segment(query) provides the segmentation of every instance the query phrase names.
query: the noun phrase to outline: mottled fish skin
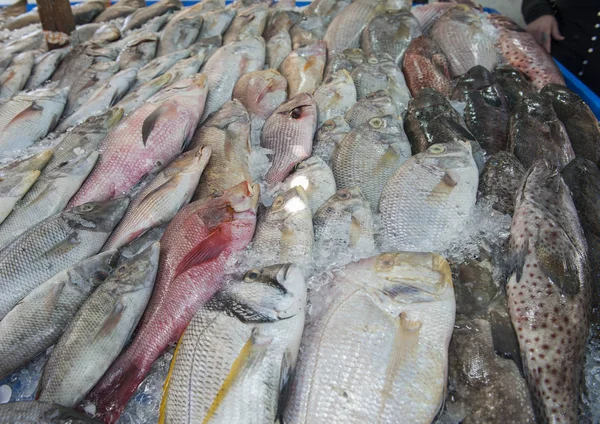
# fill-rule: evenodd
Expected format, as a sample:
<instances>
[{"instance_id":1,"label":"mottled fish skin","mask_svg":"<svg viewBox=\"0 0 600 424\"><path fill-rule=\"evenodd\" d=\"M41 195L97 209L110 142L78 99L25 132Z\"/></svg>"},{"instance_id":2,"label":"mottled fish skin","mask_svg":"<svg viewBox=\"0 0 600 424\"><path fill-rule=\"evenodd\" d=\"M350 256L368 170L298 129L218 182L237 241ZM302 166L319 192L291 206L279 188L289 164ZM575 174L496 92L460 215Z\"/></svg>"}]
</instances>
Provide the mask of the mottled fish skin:
<instances>
[{"instance_id":1,"label":"mottled fish skin","mask_svg":"<svg viewBox=\"0 0 600 424\"><path fill-rule=\"evenodd\" d=\"M87 102L93 93L97 90L107 81L119 71L119 67L116 61L110 61L94 64L84 71L75 79L69 92L63 118L66 118L79 110L81 106Z\"/></svg>"},{"instance_id":2,"label":"mottled fish skin","mask_svg":"<svg viewBox=\"0 0 600 424\"><path fill-rule=\"evenodd\" d=\"M351 76L347 71L342 69L333 74L325 79L321 85L316 89L313 95L317 106L318 115L317 128L320 128L324 122L337 116L344 116L357 100L356 88Z\"/></svg>"},{"instance_id":3,"label":"mottled fish skin","mask_svg":"<svg viewBox=\"0 0 600 424\"><path fill-rule=\"evenodd\" d=\"M259 423L274 422L279 412L286 383L293 376L304 324L306 304L306 287L302 273L296 265L290 263L249 270L242 276L236 276L195 315L179 343L171 368L162 403L160 420L164 423L196 423L208 421L216 423Z\"/></svg>"},{"instance_id":4,"label":"mottled fish skin","mask_svg":"<svg viewBox=\"0 0 600 424\"><path fill-rule=\"evenodd\" d=\"M270 68L275 69L279 69L284 60L292 53L292 42L291 37L288 31L282 31L269 38L266 44L266 65Z\"/></svg>"},{"instance_id":5,"label":"mottled fish skin","mask_svg":"<svg viewBox=\"0 0 600 424\"><path fill-rule=\"evenodd\" d=\"M104 246L102 250L118 249L129 243L152 228L166 222L170 222L179 210L189 202L197 186L203 171L211 156L211 147L200 147L182 154L157 175L150 183L133 198L125 215Z\"/></svg>"},{"instance_id":6,"label":"mottled fish skin","mask_svg":"<svg viewBox=\"0 0 600 424\"><path fill-rule=\"evenodd\" d=\"M4 375L24 365L56 342L79 308L87 298L108 276L114 269L117 263L118 255L115 251L108 251L84 260L60 272L39 286L21 300L0 322L0 340L2 341L0 365L0 375Z\"/></svg>"},{"instance_id":7,"label":"mottled fish skin","mask_svg":"<svg viewBox=\"0 0 600 424\"><path fill-rule=\"evenodd\" d=\"M245 182L224 192L218 197L213 197L193 202L182 209L170 223L161 240L161 259L154 292L140 324L135 338L124 353L120 356L87 398L97 406L97 415L107 423L115 422L157 358L162 354L169 344L177 341L199 308L213 296L222 286L226 263L230 255L246 248L252 238L256 222L256 208L260 189ZM166 322L164 316L172 316Z\"/></svg>"},{"instance_id":8,"label":"mottled fish skin","mask_svg":"<svg viewBox=\"0 0 600 424\"><path fill-rule=\"evenodd\" d=\"M475 66L460 78L450 99L465 102L464 117L468 129L475 137L487 154L491 155L506 150L508 139L508 122L510 114L509 105L502 89L496 82L492 73L481 66Z\"/></svg>"},{"instance_id":9,"label":"mottled fish skin","mask_svg":"<svg viewBox=\"0 0 600 424\"><path fill-rule=\"evenodd\" d=\"M479 181L480 198L488 198L493 201L492 207L502 213L513 215L516 195L526 173L526 170L516 157L511 152L499 152L490 157L487 161Z\"/></svg>"},{"instance_id":10,"label":"mottled fish skin","mask_svg":"<svg viewBox=\"0 0 600 424\"><path fill-rule=\"evenodd\" d=\"M497 82L502 88L506 96L511 110L521 101L524 95L536 92L536 90L530 80L522 73L517 69L509 65L500 65L494 71L494 76Z\"/></svg>"},{"instance_id":11,"label":"mottled fish skin","mask_svg":"<svg viewBox=\"0 0 600 424\"><path fill-rule=\"evenodd\" d=\"M350 48L334 55L328 59L325 75L328 76L342 69L347 70L350 74L357 67L367 62L367 58L362 49L356 48Z\"/></svg>"},{"instance_id":12,"label":"mottled fish skin","mask_svg":"<svg viewBox=\"0 0 600 424\"><path fill-rule=\"evenodd\" d=\"M478 184L478 171L472 156L469 142L454 142L456 143L434 144L424 152L415 155L405 162L389 179L382 192L379 207L383 228L380 235L380 243L384 249L415 251L439 251L447 241L449 229L456 233L465 226L475 206Z\"/></svg>"},{"instance_id":13,"label":"mottled fish skin","mask_svg":"<svg viewBox=\"0 0 600 424\"><path fill-rule=\"evenodd\" d=\"M590 316L591 288L586 243L569 190L555 165L545 161L538 161L530 169L518 194L511 228L509 251L512 258L512 274L506 286L510 315L517 334L525 372L534 401L536 415L541 422L578 422L578 407L586 341Z\"/></svg>"},{"instance_id":14,"label":"mottled fish skin","mask_svg":"<svg viewBox=\"0 0 600 424\"><path fill-rule=\"evenodd\" d=\"M314 137L312 152L312 156L320 157L324 161L331 166L332 157L336 147L344 138L351 129L351 128L343 117L339 116L332 119L325 121ZM391 106L393 107L395 112L395 106Z\"/></svg>"},{"instance_id":15,"label":"mottled fish skin","mask_svg":"<svg viewBox=\"0 0 600 424\"><path fill-rule=\"evenodd\" d=\"M443 405L446 386L448 348L454 323L455 303L450 269L445 259L433 253L403 253L383 254L351 263L336 271L324 273L314 278L319 288L310 293L309 300L313 303L304 334L295 377L291 384L291 393L284 412L284 422L291 423L319 422L354 424L367 422L392 423L431 423Z\"/></svg>"},{"instance_id":16,"label":"mottled fish skin","mask_svg":"<svg viewBox=\"0 0 600 424\"><path fill-rule=\"evenodd\" d=\"M405 10L390 10L383 14L378 16L371 20L362 33L361 42L361 49L368 55L379 55L385 53L389 54L396 63L401 65L403 61L404 55L412 39L422 35L421 27L418 20L409 12Z\"/></svg>"},{"instance_id":17,"label":"mottled fish skin","mask_svg":"<svg viewBox=\"0 0 600 424\"><path fill-rule=\"evenodd\" d=\"M413 96L417 96L418 92L425 88L431 88L447 96L451 94L451 79L448 62L445 55L434 40L427 36L422 36L414 39L407 48L403 62L403 71L406 78L407 85Z\"/></svg>"},{"instance_id":18,"label":"mottled fish skin","mask_svg":"<svg viewBox=\"0 0 600 424\"><path fill-rule=\"evenodd\" d=\"M80 190L71 201L70 205L77 205L93 200L103 200L112 198L126 192L138 183L143 176L163 166L177 156L183 147L190 140L197 125L205 103L207 87L206 78L202 73L195 77L181 81L166 88L151 98L141 107L121 121L107 136L99 146L100 158L96 166Z\"/></svg>"},{"instance_id":19,"label":"mottled fish skin","mask_svg":"<svg viewBox=\"0 0 600 424\"><path fill-rule=\"evenodd\" d=\"M143 7L137 10L126 18L121 30L122 32L138 28L143 25L152 18L168 13L170 11L182 9L182 3L178 0L162 0L147 7Z\"/></svg>"},{"instance_id":20,"label":"mottled fish skin","mask_svg":"<svg viewBox=\"0 0 600 424\"><path fill-rule=\"evenodd\" d=\"M7 245L18 236L41 221L63 211L70 199L80 187L93 168L98 158L98 152L94 151L83 155L77 156L55 168L51 169L45 168L33 186L15 205L12 212L0 227L0 249Z\"/></svg>"},{"instance_id":21,"label":"mottled fish skin","mask_svg":"<svg viewBox=\"0 0 600 424\"><path fill-rule=\"evenodd\" d=\"M151 247L131 258L120 262L119 266L89 297L81 307L57 343L44 369L41 379L38 395L39 400L71 407L76 406L102 376L124 347L139 321L150 298L157 273L159 263L160 243L154 243Z\"/></svg>"},{"instance_id":22,"label":"mottled fish skin","mask_svg":"<svg viewBox=\"0 0 600 424\"><path fill-rule=\"evenodd\" d=\"M353 70L351 75L356 87L357 95L359 99L367 96L368 94L382 90L387 91L394 101L398 115L401 115L407 109L409 102L412 97L405 80L403 73L395 62L386 54L381 54L379 57L371 56L367 59L367 63L359 66Z\"/></svg>"},{"instance_id":23,"label":"mottled fish skin","mask_svg":"<svg viewBox=\"0 0 600 424\"><path fill-rule=\"evenodd\" d=\"M0 99L10 98L25 87L25 85L33 69L35 58L35 53L29 51L20 53L14 57L11 64L0 76Z\"/></svg>"},{"instance_id":24,"label":"mottled fish skin","mask_svg":"<svg viewBox=\"0 0 600 424\"><path fill-rule=\"evenodd\" d=\"M541 93L546 95L551 99L553 108L558 118L564 125L570 140L573 149L576 156L590 160L596 164L600 164L600 126L597 119L589 107L577 94L565 87L557 84L548 84L542 89Z\"/></svg>"},{"instance_id":25,"label":"mottled fish skin","mask_svg":"<svg viewBox=\"0 0 600 424\"><path fill-rule=\"evenodd\" d=\"M417 5L411 8L411 12L418 20L422 28L423 33L427 34L440 17L457 4L450 2L436 2L422 5Z\"/></svg>"},{"instance_id":26,"label":"mottled fish skin","mask_svg":"<svg viewBox=\"0 0 600 424\"><path fill-rule=\"evenodd\" d=\"M536 160L545 159L561 168L567 165L575 156L574 152L564 125L558 118L553 108L551 99L541 94L534 93L524 96L522 100L513 110L509 122L509 136L508 151L512 152L526 168L530 168Z\"/></svg>"},{"instance_id":27,"label":"mottled fish skin","mask_svg":"<svg viewBox=\"0 0 600 424\"><path fill-rule=\"evenodd\" d=\"M336 192L336 185L333 173L327 163L317 156L313 156L298 164L295 169L282 183L282 190L286 191L296 186L301 186L305 191L308 199L308 203L313 215L318 210L320 206Z\"/></svg>"},{"instance_id":28,"label":"mottled fish skin","mask_svg":"<svg viewBox=\"0 0 600 424\"><path fill-rule=\"evenodd\" d=\"M235 99L224 104L222 108L210 117L195 133L191 143L191 148L196 148L200 146L209 146L212 152L210 161L203 173L194 196L194 200L206 198L215 193L220 193L245 181L251 182L251 175L249 167L249 158L251 150L249 139L250 125L248 113L242 104Z\"/></svg>"},{"instance_id":29,"label":"mottled fish skin","mask_svg":"<svg viewBox=\"0 0 600 424\"><path fill-rule=\"evenodd\" d=\"M22 298L42 283L60 271L98 252L124 213L129 202L127 198L120 198L107 202L88 203L65 211L41 222L29 229L0 252L0 285L3 295L0 301L0 318L4 317Z\"/></svg>"},{"instance_id":30,"label":"mottled fish skin","mask_svg":"<svg viewBox=\"0 0 600 424\"><path fill-rule=\"evenodd\" d=\"M32 72L25 86L26 90L32 90L37 88L50 79L50 78L57 68L61 60L71 51L72 47L69 46L59 49L52 50L36 58Z\"/></svg>"},{"instance_id":31,"label":"mottled fish skin","mask_svg":"<svg viewBox=\"0 0 600 424\"><path fill-rule=\"evenodd\" d=\"M230 25L236 15L236 10L232 8L221 8L221 9L210 11L203 15L203 25L199 34L199 38L207 38L220 35L221 37Z\"/></svg>"},{"instance_id":32,"label":"mottled fish skin","mask_svg":"<svg viewBox=\"0 0 600 424\"><path fill-rule=\"evenodd\" d=\"M382 191L388 180L405 161L411 157L411 148L400 121L393 115L374 118L349 132L335 149L332 160L332 168L338 189L358 187L369 202L373 210L377 211Z\"/></svg>"},{"instance_id":33,"label":"mottled fish skin","mask_svg":"<svg viewBox=\"0 0 600 424\"><path fill-rule=\"evenodd\" d=\"M438 45L447 58L452 77L460 76L476 65L480 65L489 70L494 69L498 61L497 52L493 41L482 28L483 22L468 5L458 5L441 16L431 29L431 37Z\"/></svg>"},{"instance_id":34,"label":"mottled fish skin","mask_svg":"<svg viewBox=\"0 0 600 424\"><path fill-rule=\"evenodd\" d=\"M223 44L227 44L232 42L254 37L261 37L266 25L269 9L266 5L258 3L239 10L223 35Z\"/></svg>"},{"instance_id":35,"label":"mottled fish skin","mask_svg":"<svg viewBox=\"0 0 600 424\"><path fill-rule=\"evenodd\" d=\"M324 42L320 41L311 45L294 50L282 63L279 70L288 82L288 94L290 98L294 97L297 93L311 92L317 88L322 82L326 59L326 46Z\"/></svg>"},{"instance_id":36,"label":"mottled fish skin","mask_svg":"<svg viewBox=\"0 0 600 424\"><path fill-rule=\"evenodd\" d=\"M278 107L265 123L261 136L261 147L272 150L272 165L265 177L266 183L271 184L283 181L288 175L294 166L311 155L313 137L316 131L317 117L316 105L312 95L305 93L300 93Z\"/></svg>"},{"instance_id":37,"label":"mottled fish skin","mask_svg":"<svg viewBox=\"0 0 600 424\"><path fill-rule=\"evenodd\" d=\"M145 32L134 38L125 45L117 57L117 62L122 70L131 68L140 69L155 57L159 37L155 33Z\"/></svg>"},{"instance_id":38,"label":"mottled fish skin","mask_svg":"<svg viewBox=\"0 0 600 424\"><path fill-rule=\"evenodd\" d=\"M0 405L0 420L7 423L20 423L24 422L39 423L56 423L68 422L74 424L101 424L101 422L92 418L87 415L59 405L54 405L38 401L22 401L18 402L13 402Z\"/></svg>"},{"instance_id":39,"label":"mottled fish skin","mask_svg":"<svg viewBox=\"0 0 600 424\"><path fill-rule=\"evenodd\" d=\"M134 86L137 87L152 80L153 79L162 75L166 72L173 66L181 60L189 57L191 53L187 48L179 51L161 56L154 59L140 69L137 75L136 81Z\"/></svg>"},{"instance_id":40,"label":"mottled fish skin","mask_svg":"<svg viewBox=\"0 0 600 424\"><path fill-rule=\"evenodd\" d=\"M561 72L557 66L553 59L543 46L537 43L533 36L522 29L508 18L501 16L489 15L489 19L492 24L498 28L500 35L497 44L506 62L528 76L537 90L541 90L545 85L551 83L565 86L565 82Z\"/></svg>"},{"instance_id":41,"label":"mottled fish skin","mask_svg":"<svg viewBox=\"0 0 600 424\"><path fill-rule=\"evenodd\" d=\"M174 81L173 75L170 71L164 74L144 83L133 89L118 102L114 107L124 110L124 114L128 114L144 104L150 98ZM189 59L186 59L179 62L180 64Z\"/></svg>"},{"instance_id":42,"label":"mottled fish skin","mask_svg":"<svg viewBox=\"0 0 600 424\"><path fill-rule=\"evenodd\" d=\"M390 95L384 89L368 94L368 95L360 99L349 109L345 115L345 120L351 128L355 128L367 122L371 119L377 117L389 115L393 115L397 113L396 107Z\"/></svg>"},{"instance_id":43,"label":"mottled fish skin","mask_svg":"<svg viewBox=\"0 0 600 424\"><path fill-rule=\"evenodd\" d=\"M172 53L190 46L198 37L203 23L202 14L202 10L195 10L187 8L176 13L165 26L162 32L156 53L157 57Z\"/></svg>"},{"instance_id":44,"label":"mottled fish skin","mask_svg":"<svg viewBox=\"0 0 600 424\"><path fill-rule=\"evenodd\" d=\"M39 170L33 170L20 173L12 173L9 175L4 177L0 177L0 198L1 202L0 207L0 223L3 223L10 214L17 203L27 192L39 178L40 172Z\"/></svg>"}]
</instances>

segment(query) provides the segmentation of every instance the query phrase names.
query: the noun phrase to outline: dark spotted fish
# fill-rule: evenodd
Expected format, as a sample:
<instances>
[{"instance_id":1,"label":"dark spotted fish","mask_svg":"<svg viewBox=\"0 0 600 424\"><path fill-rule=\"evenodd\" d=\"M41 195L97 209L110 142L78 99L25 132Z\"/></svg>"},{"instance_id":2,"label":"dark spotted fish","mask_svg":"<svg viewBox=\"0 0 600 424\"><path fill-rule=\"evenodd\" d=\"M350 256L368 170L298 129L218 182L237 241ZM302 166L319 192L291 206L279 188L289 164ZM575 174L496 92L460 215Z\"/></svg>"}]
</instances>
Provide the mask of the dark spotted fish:
<instances>
[{"instance_id":1,"label":"dark spotted fish","mask_svg":"<svg viewBox=\"0 0 600 424\"><path fill-rule=\"evenodd\" d=\"M422 36L414 39L409 46L406 51L403 63L403 71L405 75L407 85L414 97L422 88L432 88L449 97L451 91L450 82L451 78L446 57L434 40L426 36Z\"/></svg>"}]
</instances>

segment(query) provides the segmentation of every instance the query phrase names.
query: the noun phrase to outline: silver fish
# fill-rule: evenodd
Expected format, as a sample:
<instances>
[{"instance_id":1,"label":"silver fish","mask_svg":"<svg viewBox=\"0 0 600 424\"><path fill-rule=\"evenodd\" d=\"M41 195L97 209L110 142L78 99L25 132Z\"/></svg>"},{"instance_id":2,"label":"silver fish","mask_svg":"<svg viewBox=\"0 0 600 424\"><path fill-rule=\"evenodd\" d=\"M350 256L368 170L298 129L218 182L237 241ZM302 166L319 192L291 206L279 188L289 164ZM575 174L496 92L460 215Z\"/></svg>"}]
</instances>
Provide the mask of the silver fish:
<instances>
[{"instance_id":1,"label":"silver fish","mask_svg":"<svg viewBox=\"0 0 600 424\"><path fill-rule=\"evenodd\" d=\"M337 116L332 119L325 121L316 133L313 144L312 155L317 156L324 160L327 164L331 165L331 162L335 148L345 137L351 130L351 128L343 117Z\"/></svg>"},{"instance_id":2,"label":"silver fish","mask_svg":"<svg viewBox=\"0 0 600 424\"><path fill-rule=\"evenodd\" d=\"M44 35L41 30L36 30L25 36L17 38L3 45L3 51L10 54L15 55L19 53L41 49L45 50L45 46Z\"/></svg>"},{"instance_id":3,"label":"silver fish","mask_svg":"<svg viewBox=\"0 0 600 424\"><path fill-rule=\"evenodd\" d=\"M63 58L71 51L72 47L68 46L63 48L52 50L36 58L34 67L25 87L28 90L36 89L49 79L55 71Z\"/></svg>"},{"instance_id":4,"label":"silver fish","mask_svg":"<svg viewBox=\"0 0 600 424\"><path fill-rule=\"evenodd\" d=\"M212 47L204 47L199 50L197 54L192 54L188 59L181 60L172 67L169 72L172 76L173 81L179 81L186 78L194 76L212 55L217 49Z\"/></svg>"},{"instance_id":5,"label":"silver fish","mask_svg":"<svg viewBox=\"0 0 600 424\"><path fill-rule=\"evenodd\" d=\"M72 424L99 424L99 421L94 419L83 413L77 412L69 408L37 401L21 401L0 405L0 420L7 423L27 422L36 423L46 423L58 420L58 422L68 422Z\"/></svg>"},{"instance_id":6,"label":"silver fish","mask_svg":"<svg viewBox=\"0 0 600 424\"><path fill-rule=\"evenodd\" d=\"M269 38L266 44L266 63L269 68L275 69L279 69L284 60L292 51L292 41L289 32L285 31L282 31Z\"/></svg>"},{"instance_id":7,"label":"silver fish","mask_svg":"<svg viewBox=\"0 0 600 424\"><path fill-rule=\"evenodd\" d=\"M47 163L52 158L53 154L51 149L47 149L38 153L27 156L22 156L18 159L10 161L9 163L5 164L0 167L0 178L5 178L11 174L23 173L36 170L42 170Z\"/></svg>"},{"instance_id":8,"label":"silver fish","mask_svg":"<svg viewBox=\"0 0 600 424\"><path fill-rule=\"evenodd\" d=\"M345 118L350 127L355 128L376 117L396 114L397 110L393 100L386 90L381 90L369 94L366 96L358 100L348 111L345 116Z\"/></svg>"},{"instance_id":9,"label":"silver fish","mask_svg":"<svg viewBox=\"0 0 600 424\"><path fill-rule=\"evenodd\" d=\"M291 27L290 32L293 48L295 49L312 44L317 41L322 40L325 34L327 27L327 22L325 18L317 16L311 16L309 17L303 17L301 20Z\"/></svg>"},{"instance_id":10,"label":"silver fish","mask_svg":"<svg viewBox=\"0 0 600 424\"><path fill-rule=\"evenodd\" d=\"M92 41L99 44L104 44L118 40L121 36L120 31L116 25L110 24L104 24L98 28L94 33L91 40Z\"/></svg>"},{"instance_id":11,"label":"silver fish","mask_svg":"<svg viewBox=\"0 0 600 424\"><path fill-rule=\"evenodd\" d=\"M190 46L198 37L201 28L203 24L202 14L202 10L184 9L175 14L166 25L162 32L156 53L157 57L172 53Z\"/></svg>"},{"instance_id":12,"label":"silver fish","mask_svg":"<svg viewBox=\"0 0 600 424\"><path fill-rule=\"evenodd\" d=\"M179 0L162 0L147 7L140 8L126 18L121 31L126 31L138 28L150 20L158 16L166 15L170 11L181 9L182 5Z\"/></svg>"},{"instance_id":13,"label":"silver fish","mask_svg":"<svg viewBox=\"0 0 600 424\"><path fill-rule=\"evenodd\" d=\"M199 34L199 38L207 38L215 36L222 36L230 25L236 14L236 10L228 7L208 12L203 15L203 25Z\"/></svg>"},{"instance_id":14,"label":"silver fish","mask_svg":"<svg viewBox=\"0 0 600 424\"><path fill-rule=\"evenodd\" d=\"M89 23L84 25L78 26L71 34L69 40L71 46L76 46L88 41L92 38L96 31L105 24L99 23Z\"/></svg>"},{"instance_id":15,"label":"silver fish","mask_svg":"<svg viewBox=\"0 0 600 424\"><path fill-rule=\"evenodd\" d=\"M96 63L84 71L73 83L67 99L67 103L62 117L68 117L77 111L81 106L87 102L92 94L108 80L119 71L119 65L114 61Z\"/></svg>"},{"instance_id":16,"label":"silver fish","mask_svg":"<svg viewBox=\"0 0 600 424\"><path fill-rule=\"evenodd\" d=\"M33 69L35 58L35 53L28 50L27 52L21 53L15 56L10 66L4 71L0 77L0 99L9 98L13 96L18 92L23 89Z\"/></svg>"},{"instance_id":17,"label":"silver fish","mask_svg":"<svg viewBox=\"0 0 600 424\"><path fill-rule=\"evenodd\" d=\"M179 51L155 58L139 70L134 87L139 86L165 73L178 62L189 57L191 53L188 49L184 49Z\"/></svg>"},{"instance_id":18,"label":"silver fish","mask_svg":"<svg viewBox=\"0 0 600 424\"><path fill-rule=\"evenodd\" d=\"M144 32L127 43L120 52L117 58L117 62L122 70L132 68L140 69L155 57L158 42L159 38L156 34L148 32Z\"/></svg>"},{"instance_id":19,"label":"silver fish","mask_svg":"<svg viewBox=\"0 0 600 424\"><path fill-rule=\"evenodd\" d=\"M254 4L238 11L235 17L223 35L223 43L227 44L235 41L239 41L248 38L261 36L265 28L269 9L265 4Z\"/></svg>"},{"instance_id":20,"label":"silver fish","mask_svg":"<svg viewBox=\"0 0 600 424\"><path fill-rule=\"evenodd\" d=\"M126 95L114 106L123 110L126 115L127 114L138 108L154 95L171 83L174 82L173 75L169 72L166 73L147 82L132 90Z\"/></svg>"},{"instance_id":21,"label":"silver fish","mask_svg":"<svg viewBox=\"0 0 600 424\"><path fill-rule=\"evenodd\" d=\"M19 173L12 173L5 177L0 177L0 223L3 223L12 211L18 201L22 198L38 179L40 174L40 170L33 170Z\"/></svg>"},{"instance_id":22,"label":"silver fish","mask_svg":"<svg viewBox=\"0 0 600 424\"><path fill-rule=\"evenodd\" d=\"M340 70L344 69L351 73L357 67L367 62L367 58L362 49L356 48L351 48L335 54L327 60L328 61L325 73L328 76Z\"/></svg>"},{"instance_id":23,"label":"silver fish","mask_svg":"<svg viewBox=\"0 0 600 424\"><path fill-rule=\"evenodd\" d=\"M351 76L347 71L342 69L327 77L319 87L315 91L313 95L317 106L318 115L317 128L320 128L324 122L337 116L344 116L348 111L357 101L357 94L355 86Z\"/></svg>"}]
</instances>

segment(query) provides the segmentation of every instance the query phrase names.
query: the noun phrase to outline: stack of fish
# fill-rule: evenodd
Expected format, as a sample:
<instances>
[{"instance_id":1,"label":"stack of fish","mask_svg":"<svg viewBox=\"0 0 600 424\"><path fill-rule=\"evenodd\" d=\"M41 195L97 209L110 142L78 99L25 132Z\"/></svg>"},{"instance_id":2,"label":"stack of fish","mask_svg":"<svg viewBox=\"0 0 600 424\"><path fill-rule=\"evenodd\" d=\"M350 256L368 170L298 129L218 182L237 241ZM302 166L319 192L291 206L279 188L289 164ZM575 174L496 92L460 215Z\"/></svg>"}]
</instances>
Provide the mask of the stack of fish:
<instances>
[{"instance_id":1,"label":"stack of fish","mask_svg":"<svg viewBox=\"0 0 600 424\"><path fill-rule=\"evenodd\" d=\"M144 0L120 0L111 6L92 0L72 7L77 25L66 47L48 51L36 9L26 14L22 2L0 12L0 300L0 375L8 388L33 359L46 361L35 391L26 401L0 404L0 422L117 422L164 353L174 351L162 392L151 406L153 418L125 415L136 422L187 423L432 423L440 413L448 423L575 422L590 415L587 403L579 413L586 344L600 281L600 125L585 103L568 89L550 56L513 22L464 4L438 3L411 8L406 0L318 0L301 9L293 1L206 0L185 9L178 0L163 0L146 7ZM465 253L478 207L495 217L513 217L509 232L494 232L492 240L477 239L477 254Z\"/></svg>"}]
</instances>

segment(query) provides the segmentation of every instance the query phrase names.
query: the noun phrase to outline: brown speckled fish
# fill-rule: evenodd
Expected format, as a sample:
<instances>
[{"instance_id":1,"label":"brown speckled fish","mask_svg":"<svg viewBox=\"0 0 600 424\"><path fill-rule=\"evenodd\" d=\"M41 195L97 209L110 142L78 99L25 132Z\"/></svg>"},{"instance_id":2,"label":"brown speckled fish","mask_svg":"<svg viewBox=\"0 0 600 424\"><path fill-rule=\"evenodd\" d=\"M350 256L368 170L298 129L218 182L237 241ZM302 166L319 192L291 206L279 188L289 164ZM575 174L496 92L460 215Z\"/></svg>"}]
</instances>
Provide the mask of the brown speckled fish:
<instances>
[{"instance_id":1,"label":"brown speckled fish","mask_svg":"<svg viewBox=\"0 0 600 424\"><path fill-rule=\"evenodd\" d=\"M426 36L422 36L414 39L409 46L404 56L403 69L405 75L407 86L414 97L422 88L432 88L449 97L451 88L450 83L451 78L446 57L434 40Z\"/></svg>"},{"instance_id":2,"label":"brown speckled fish","mask_svg":"<svg viewBox=\"0 0 600 424\"><path fill-rule=\"evenodd\" d=\"M509 309L512 321L517 334L525 371L532 394L539 422L550 423L576 423L585 345L588 330L591 291L586 243L571 196L557 168L545 161L537 161L530 170L518 194L514 216L511 227L510 251L513 263L513 273L507 285Z\"/></svg>"}]
</instances>

